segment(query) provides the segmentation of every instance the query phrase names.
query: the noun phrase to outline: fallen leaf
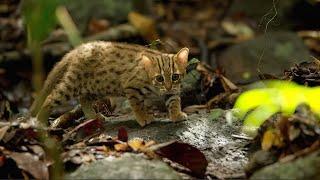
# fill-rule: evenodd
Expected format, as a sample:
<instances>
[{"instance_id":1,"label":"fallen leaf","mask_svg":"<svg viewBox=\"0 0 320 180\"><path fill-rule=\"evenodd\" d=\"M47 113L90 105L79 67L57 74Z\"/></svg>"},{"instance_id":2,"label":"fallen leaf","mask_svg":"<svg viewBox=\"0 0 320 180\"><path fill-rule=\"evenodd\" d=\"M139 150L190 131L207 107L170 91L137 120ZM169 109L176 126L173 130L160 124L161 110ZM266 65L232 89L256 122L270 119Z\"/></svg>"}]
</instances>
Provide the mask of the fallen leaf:
<instances>
[{"instance_id":1,"label":"fallen leaf","mask_svg":"<svg viewBox=\"0 0 320 180\"><path fill-rule=\"evenodd\" d=\"M1 155L0 158L0 169L5 163L6 159L4 155Z\"/></svg>"},{"instance_id":2,"label":"fallen leaf","mask_svg":"<svg viewBox=\"0 0 320 180\"><path fill-rule=\"evenodd\" d=\"M104 129L103 122L101 119L90 119L92 120L88 120L83 123L79 125L69 132L64 136L63 141L70 140L74 139L75 137L75 141L81 140L85 138L101 131Z\"/></svg>"},{"instance_id":3,"label":"fallen leaf","mask_svg":"<svg viewBox=\"0 0 320 180\"><path fill-rule=\"evenodd\" d=\"M227 20L226 20L222 22L222 28L228 33L232 35L236 36L241 39L244 40L246 40L252 38L254 35L254 31L246 24L242 22L235 22Z\"/></svg>"},{"instance_id":4,"label":"fallen leaf","mask_svg":"<svg viewBox=\"0 0 320 180\"><path fill-rule=\"evenodd\" d=\"M118 138L120 141L127 142L128 140L128 134L125 128L124 127L120 127L118 131Z\"/></svg>"},{"instance_id":5,"label":"fallen leaf","mask_svg":"<svg viewBox=\"0 0 320 180\"><path fill-rule=\"evenodd\" d=\"M138 30L143 37L150 41L152 41L156 39L159 39L159 36L156 30L155 24L154 20L148 17L136 12L132 12L128 14L128 19L131 24L138 29Z\"/></svg>"},{"instance_id":6,"label":"fallen leaf","mask_svg":"<svg viewBox=\"0 0 320 180\"><path fill-rule=\"evenodd\" d=\"M267 150L271 149L272 146L278 147L278 148L283 146L282 138L280 136L274 129L270 129L266 131L263 135L262 142L261 141L261 146L262 150L268 151Z\"/></svg>"},{"instance_id":7,"label":"fallen leaf","mask_svg":"<svg viewBox=\"0 0 320 180\"><path fill-rule=\"evenodd\" d=\"M7 155L15 161L19 168L29 173L36 179L49 179L48 167L47 167L46 163L40 160L39 159L36 155L32 155L31 153L26 152L22 153L14 152L9 152Z\"/></svg>"},{"instance_id":8,"label":"fallen leaf","mask_svg":"<svg viewBox=\"0 0 320 180\"><path fill-rule=\"evenodd\" d=\"M143 139L138 138L134 138L136 139L129 140L128 144L134 151L138 151L139 149L143 148L144 144L144 143Z\"/></svg>"},{"instance_id":9,"label":"fallen leaf","mask_svg":"<svg viewBox=\"0 0 320 180\"><path fill-rule=\"evenodd\" d=\"M110 26L110 22L108 20L104 19L98 19L94 18L90 20L88 27L89 34L94 34L104 31Z\"/></svg>"},{"instance_id":10,"label":"fallen leaf","mask_svg":"<svg viewBox=\"0 0 320 180\"><path fill-rule=\"evenodd\" d=\"M0 131L0 142L2 140L5 135L7 131L10 127L11 126L5 126L1 128Z\"/></svg>"},{"instance_id":11,"label":"fallen leaf","mask_svg":"<svg viewBox=\"0 0 320 180\"><path fill-rule=\"evenodd\" d=\"M297 138L300 134L301 130L297 128L293 127L295 126L291 126L290 125L288 134L289 136L289 140L292 141Z\"/></svg>"},{"instance_id":12,"label":"fallen leaf","mask_svg":"<svg viewBox=\"0 0 320 180\"><path fill-rule=\"evenodd\" d=\"M38 145L28 145L28 149L29 147L33 152L34 153L37 155L39 156L37 157L44 157L45 153L44 149L40 146Z\"/></svg>"},{"instance_id":13,"label":"fallen leaf","mask_svg":"<svg viewBox=\"0 0 320 180\"><path fill-rule=\"evenodd\" d=\"M145 147L149 147L156 144L156 142L152 140L150 141L149 141L145 143Z\"/></svg>"},{"instance_id":14,"label":"fallen leaf","mask_svg":"<svg viewBox=\"0 0 320 180\"><path fill-rule=\"evenodd\" d=\"M261 144L262 150L268 151L266 150L268 150L272 147L274 140L275 136L273 132L273 130L267 130L263 135L262 141Z\"/></svg>"},{"instance_id":15,"label":"fallen leaf","mask_svg":"<svg viewBox=\"0 0 320 180\"><path fill-rule=\"evenodd\" d=\"M96 160L93 154L86 154L82 155L81 159L82 157L82 162L84 163L88 163L92 162Z\"/></svg>"},{"instance_id":16,"label":"fallen leaf","mask_svg":"<svg viewBox=\"0 0 320 180\"><path fill-rule=\"evenodd\" d=\"M178 142L174 142L167 145L156 150L155 153L162 157L168 158L168 159L181 165L189 169L192 173L194 175L198 177L204 177L208 163L203 153L198 149L186 143Z\"/></svg>"},{"instance_id":17,"label":"fallen leaf","mask_svg":"<svg viewBox=\"0 0 320 180\"><path fill-rule=\"evenodd\" d=\"M121 143L119 144L115 144L114 147L116 151L122 151L123 152L128 151L128 144L126 143Z\"/></svg>"},{"instance_id":18,"label":"fallen leaf","mask_svg":"<svg viewBox=\"0 0 320 180\"><path fill-rule=\"evenodd\" d=\"M225 91L228 92L232 92L239 89L238 88L238 87L228 79L222 75L220 75L221 79L221 82Z\"/></svg>"}]
</instances>

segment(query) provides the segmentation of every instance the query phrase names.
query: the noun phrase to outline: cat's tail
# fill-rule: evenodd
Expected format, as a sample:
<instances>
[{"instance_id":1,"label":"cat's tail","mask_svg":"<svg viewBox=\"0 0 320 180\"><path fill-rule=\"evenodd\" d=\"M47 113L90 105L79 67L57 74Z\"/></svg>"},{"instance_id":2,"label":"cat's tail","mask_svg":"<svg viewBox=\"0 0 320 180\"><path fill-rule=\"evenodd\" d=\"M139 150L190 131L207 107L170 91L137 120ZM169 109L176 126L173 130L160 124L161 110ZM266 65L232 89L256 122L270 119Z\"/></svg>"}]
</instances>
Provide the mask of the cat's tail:
<instances>
[{"instance_id":1,"label":"cat's tail","mask_svg":"<svg viewBox=\"0 0 320 180\"><path fill-rule=\"evenodd\" d=\"M49 74L46 80L42 89L35 99L31 107L30 108L30 113L32 117L35 117L38 113L40 110L40 109L47 97L56 86L63 77L68 67L68 61L64 60L66 58L62 58L62 60L56 64Z\"/></svg>"}]
</instances>

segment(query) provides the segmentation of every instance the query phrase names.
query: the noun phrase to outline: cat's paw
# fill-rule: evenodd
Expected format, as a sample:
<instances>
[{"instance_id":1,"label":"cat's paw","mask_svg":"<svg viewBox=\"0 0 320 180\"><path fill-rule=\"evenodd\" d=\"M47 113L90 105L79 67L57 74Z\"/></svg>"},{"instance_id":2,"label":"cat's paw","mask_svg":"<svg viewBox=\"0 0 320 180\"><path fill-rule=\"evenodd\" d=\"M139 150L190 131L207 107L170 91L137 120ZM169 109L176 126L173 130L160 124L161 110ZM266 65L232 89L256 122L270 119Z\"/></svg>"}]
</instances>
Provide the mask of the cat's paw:
<instances>
[{"instance_id":1,"label":"cat's paw","mask_svg":"<svg viewBox=\"0 0 320 180\"><path fill-rule=\"evenodd\" d=\"M174 122L182 121L187 119L187 114L183 112L179 112L178 114L172 115L171 114L170 119Z\"/></svg>"},{"instance_id":2,"label":"cat's paw","mask_svg":"<svg viewBox=\"0 0 320 180\"><path fill-rule=\"evenodd\" d=\"M137 118L136 120L139 124L142 128L143 127L151 123L154 119L155 118L151 115L147 115L142 118Z\"/></svg>"}]
</instances>

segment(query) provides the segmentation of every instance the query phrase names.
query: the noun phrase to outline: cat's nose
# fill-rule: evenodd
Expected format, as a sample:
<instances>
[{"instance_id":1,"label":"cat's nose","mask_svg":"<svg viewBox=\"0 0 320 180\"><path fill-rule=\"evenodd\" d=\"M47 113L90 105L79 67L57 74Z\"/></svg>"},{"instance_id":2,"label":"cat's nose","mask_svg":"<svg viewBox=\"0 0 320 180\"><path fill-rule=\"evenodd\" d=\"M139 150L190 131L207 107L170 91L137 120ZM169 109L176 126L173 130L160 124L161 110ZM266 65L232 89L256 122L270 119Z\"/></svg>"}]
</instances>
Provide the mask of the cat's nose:
<instances>
[{"instance_id":1,"label":"cat's nose","mask_svg":"<svg viewBox=\"0 0 320 180\"><path fill-rule=\"evenodd\" d=\"M166 83L165 86L166 90L169 91L172 89L172 84L170 83Z\"/></svg>"}]
</instances>

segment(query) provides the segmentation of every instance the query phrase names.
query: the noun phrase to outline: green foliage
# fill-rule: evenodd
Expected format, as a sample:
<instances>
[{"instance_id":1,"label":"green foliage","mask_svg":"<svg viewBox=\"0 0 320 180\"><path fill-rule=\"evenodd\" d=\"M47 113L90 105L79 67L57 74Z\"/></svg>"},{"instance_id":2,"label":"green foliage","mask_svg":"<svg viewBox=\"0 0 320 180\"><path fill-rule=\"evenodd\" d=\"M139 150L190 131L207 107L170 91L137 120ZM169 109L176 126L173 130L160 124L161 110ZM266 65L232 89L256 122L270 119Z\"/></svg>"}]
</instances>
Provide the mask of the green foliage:
<instances>
[{"instance_id":1,"label":"green foliage","mask_svg":"<svg viewBox=\"0 0 320 180\"><path fill-rule=\"evenodd\" d=\"M188 66L191 65L200 63L200 59L199 61L197 58L193 58L189 61L188 62Z\"/></svg>"},{"instance_id":2,"label":"green foliage","mask_svg":"<svg viewBox=\"0 0 320 180\"><path fill-rule=\"evenodd\" d=\"M273 80L263 82L264 87L247 91L241 94L237 100L234 107L237 111L237 114L240 119L244 119L244 131L250 134L254 134L259 127L263 122L274 114L280 112L284 115L289 115L293 114L295 110L298 105L303 103L309 105L312 111L317 114L318 117L320 117L320 103L319 99L320 95L320 87L314 87L314 88L298 85L292 82L284 81Z\"/></svg>"},{"instance_id":3,"label":"green foliage","mask_svg":"<svg viewBox=\"0 0 320 180\"><path fill-rule=\"evenodd\" d=\"M57 6L59 5L60 0L24 0L22 6L22 11L23 17L27 27L28 36L29 44L31 40L32 41L38 41L36 42L42 41L55 26L57 22L56 21L55 11Z\"/></svg>"},{"instance_id":4,"label":"green foliage","mask_svg":"<svg viewBox=\"0 0 320 180\"><path fill-rule=\"evenodd\" d=\"M77 28L67 10L65 7L60 6L60 7L57 8L56 13L57 18L61 25L64 29L68 37L69 41L74 47L82 43L83 42L79 32Z\"/></svg>"}]
</instances>

